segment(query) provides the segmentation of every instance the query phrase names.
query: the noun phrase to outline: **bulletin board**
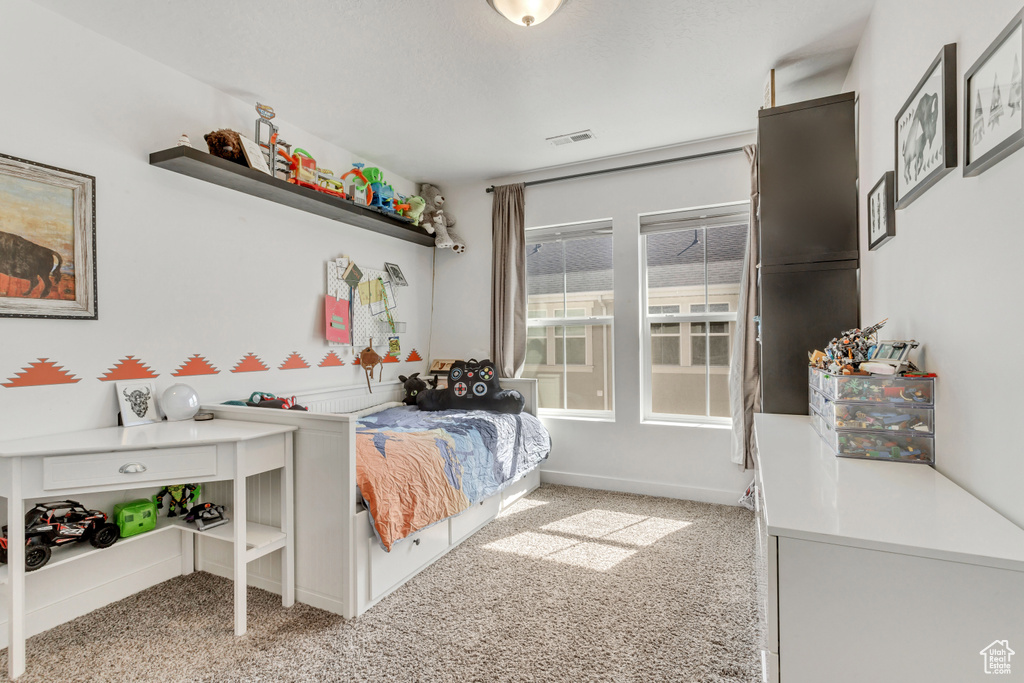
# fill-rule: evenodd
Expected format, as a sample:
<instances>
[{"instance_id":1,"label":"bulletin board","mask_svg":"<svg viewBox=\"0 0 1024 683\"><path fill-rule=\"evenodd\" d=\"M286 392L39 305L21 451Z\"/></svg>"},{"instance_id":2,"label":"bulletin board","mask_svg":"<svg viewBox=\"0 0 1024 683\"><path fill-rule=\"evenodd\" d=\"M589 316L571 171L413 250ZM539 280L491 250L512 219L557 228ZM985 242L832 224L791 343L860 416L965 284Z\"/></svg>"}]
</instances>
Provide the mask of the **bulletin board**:
<instances>
[{"instance_id":1,"label":"bulletin board","mask_svg":"<svg viewBox=\"0 0 1024 683\"><path fill-rule=\"evenodd\" d=\"M389 275L385 270L363 269L359 285L369 285L378 279L383 282L384 296L367 304L362 303L358 288L353 288L341 278L350 261L346 257L327 262L327 294L339 300L348 301L350 305L351 345L328 340L329 346L349 346L360 349L370 344L371 337L375 347L387 346L387 338L405 331L405 323L395 322L396 309L398 302L394 286ZM387 318L391 313L391 321Z\"/></svg>"}]
</instances>

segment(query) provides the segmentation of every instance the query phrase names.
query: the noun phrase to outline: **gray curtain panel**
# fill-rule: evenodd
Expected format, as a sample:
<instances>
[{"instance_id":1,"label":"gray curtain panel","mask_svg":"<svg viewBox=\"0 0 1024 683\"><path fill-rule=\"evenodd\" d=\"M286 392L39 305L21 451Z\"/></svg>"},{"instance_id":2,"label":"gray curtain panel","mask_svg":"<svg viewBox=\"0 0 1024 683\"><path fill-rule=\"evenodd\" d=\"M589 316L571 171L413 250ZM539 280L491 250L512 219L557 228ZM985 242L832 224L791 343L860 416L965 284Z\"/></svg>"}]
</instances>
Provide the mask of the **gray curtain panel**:
<instances>
[{"instance_id":1,"label":"gray curtain panel","mask_svg":"<svg viewBox=\"0 0 1024 683\"><path fill-rule=\"evenodd\" d=\"M759 194L758 189L758 153L755 145L744 146L744 151L750 164L750 231L741 279L737 322L732 352L729 380L732 422L732 462L746 469L753 469L753 414L761 411L761 399L759 353L757 341L757 325L754 319L758 309L758 267L760 260Z\"/></svg>"},{"instance_id":2,"label":"gray curtain panel","mask_svg":"<svg viewBox=\"0 0 1024 683\"><path fill-rule=\"evenodd\" d=\"M491 318L491 357L502 378L512 378L517 376L524 366L526 353L526 291L525 212L524 183L494 187L492 210L492 295Z\"/></svg>"}]
</instances>

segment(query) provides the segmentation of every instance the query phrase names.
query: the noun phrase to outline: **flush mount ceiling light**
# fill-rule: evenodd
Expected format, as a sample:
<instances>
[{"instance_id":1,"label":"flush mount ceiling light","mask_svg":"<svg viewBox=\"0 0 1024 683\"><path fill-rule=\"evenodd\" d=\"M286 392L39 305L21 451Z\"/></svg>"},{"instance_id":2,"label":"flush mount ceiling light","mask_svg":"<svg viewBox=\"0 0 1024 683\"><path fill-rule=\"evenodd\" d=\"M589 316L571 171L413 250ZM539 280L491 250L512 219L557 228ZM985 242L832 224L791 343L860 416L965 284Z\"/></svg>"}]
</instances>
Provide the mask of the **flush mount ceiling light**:
<instances>
[{"instance_id":1,"label":"flush mount ceiling light","mask_svg":"<svg viewBox=\"0 0 1024 683\"><path fill-rule=\"evenodd\" d=\"M527 27L541 23L555 13L563 3L563 0L487 0L488 4L497 12L513 23L518 25Z\"/></svg>"}]
</instances>

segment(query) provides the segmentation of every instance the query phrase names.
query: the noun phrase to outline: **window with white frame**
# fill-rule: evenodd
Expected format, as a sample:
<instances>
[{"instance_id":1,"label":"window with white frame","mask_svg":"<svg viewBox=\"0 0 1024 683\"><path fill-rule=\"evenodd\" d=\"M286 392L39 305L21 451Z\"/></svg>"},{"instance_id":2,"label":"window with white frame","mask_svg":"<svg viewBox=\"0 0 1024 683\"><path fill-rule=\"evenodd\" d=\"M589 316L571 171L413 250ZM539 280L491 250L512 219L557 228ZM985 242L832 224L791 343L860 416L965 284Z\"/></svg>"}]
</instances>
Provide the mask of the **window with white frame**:
<instances>
[{"instance_id":1,"label":"window with white frame","mask_svg":"<svg viewBox=\"0 0 1024 683\"><path fill-rule=\"evenodd\" d=\"M640 217L644 297L646 301L644 328L645 417L658 419L713 419L729 417L728 373L739 298L739 287L749 231L748 202L645 215Z\"/></svg>"},{"instance_id":2,"label":"window with white frame","mask_svg":"<svg viewBox=\"0 0 1024 683\"><path fill-rule=\"evenodd\" d=\"M612 410L612 367L611 334L613 310L613 268L611 220L527 229L527 355L523 376L539 379L540 409L573 412L607 412Z\"/></svg>"}]
</instances>

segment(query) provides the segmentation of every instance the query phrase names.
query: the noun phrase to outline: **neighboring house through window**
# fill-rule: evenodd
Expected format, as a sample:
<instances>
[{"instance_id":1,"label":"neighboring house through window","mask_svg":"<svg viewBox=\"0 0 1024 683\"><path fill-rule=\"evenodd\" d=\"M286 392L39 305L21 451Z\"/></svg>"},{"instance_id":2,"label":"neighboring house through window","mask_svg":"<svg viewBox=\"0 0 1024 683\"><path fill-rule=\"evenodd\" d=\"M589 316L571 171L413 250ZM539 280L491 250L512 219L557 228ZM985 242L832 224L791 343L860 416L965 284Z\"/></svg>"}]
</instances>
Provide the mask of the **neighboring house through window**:
<instances>
[{"instance_id":1,"label":"neighboring house through window","mask_svg":"<svg viewBox=\"0 0 1024 683\"><path fill-rule=\"evenodd\" d=\"M686 210L640 215L644 308L644 413L647 418L697 420L729 418L728 372L739 297L739 287L747 241L749 202L741 202Z\"/></svg>"},{"instance_id":2,"label":"neighboring house through window","mask_svg":"<svg viewBox=\"0 0 1024 683\"><path fill-rule=\"evenodd\" d=\"M613 309L612 239L610 220L527 229L527 288L528 292L527 355L523 376L538 378L541 410L573 412L607 412L612 410L611 333Z\"/></svg>"}]
</instances>

